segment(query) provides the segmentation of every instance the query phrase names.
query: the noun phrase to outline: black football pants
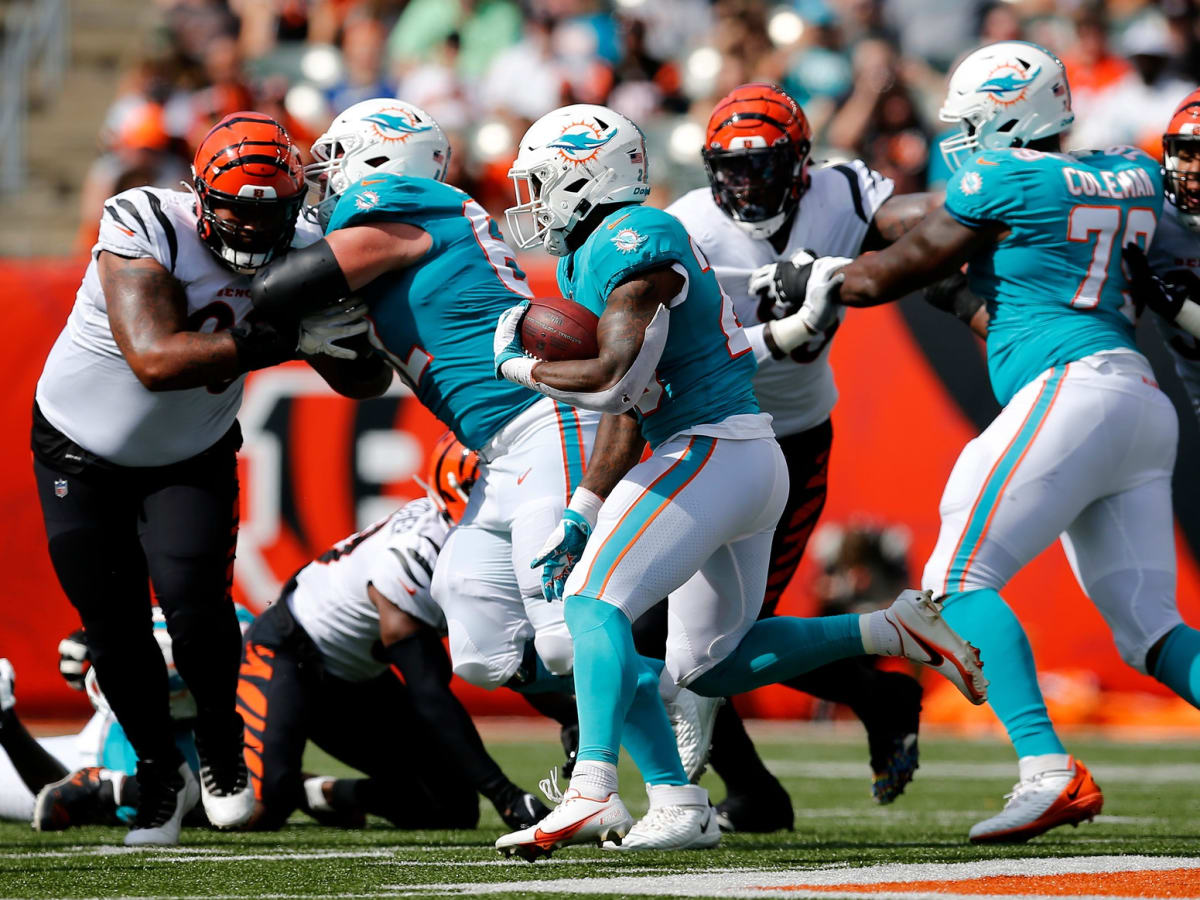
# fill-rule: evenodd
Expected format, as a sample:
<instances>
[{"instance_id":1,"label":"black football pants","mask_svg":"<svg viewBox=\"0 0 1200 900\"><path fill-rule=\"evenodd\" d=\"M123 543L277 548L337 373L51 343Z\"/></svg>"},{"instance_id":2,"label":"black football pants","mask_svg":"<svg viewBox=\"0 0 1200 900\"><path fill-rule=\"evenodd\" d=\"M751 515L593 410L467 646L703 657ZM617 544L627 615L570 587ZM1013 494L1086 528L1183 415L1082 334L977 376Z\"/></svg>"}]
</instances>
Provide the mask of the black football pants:
<instances>
[{"instance_id":1,"label":"black football pants","mask_svg":"<svg viewBox=\"0 0 1200 900\"><path fill-rule=\"evenodd\" d=\"M152 631L150 584L164 613L173 645L174 663L197 703L196 730L227 742L233 718L241 635L230 592L238 523L238 490L236 455L241 439L237 425L212 448L193 458L169 466L146 468L119 467L96 459L83 451L57 461L35 453L34 470L53 566L63 590L79 614L100 685L139 758L177 766L181 761L169 712L166 665Z\"/></svg>"},{"instance_id":2,"label":"black football pants","mask_svg":"<svg viewBox=\"0 0 1200 900\"><path fill-rule=\"evenodd\" d=\"M476 789L450 764L451 756L418 717L407 688L391 669L370 680L352 683L324 672L318 649L287 608L286 595L258 617L247 632L238 687L238 710L244 718L245 757L255 794L264 809L257 828L278 829L303 801L303 753L308 739L337 759L367 775L362 779L339 779L336 788L351 793L337 804L386 818L397 828L474 829L480 815Z\"/></svg>"}]
</instances>

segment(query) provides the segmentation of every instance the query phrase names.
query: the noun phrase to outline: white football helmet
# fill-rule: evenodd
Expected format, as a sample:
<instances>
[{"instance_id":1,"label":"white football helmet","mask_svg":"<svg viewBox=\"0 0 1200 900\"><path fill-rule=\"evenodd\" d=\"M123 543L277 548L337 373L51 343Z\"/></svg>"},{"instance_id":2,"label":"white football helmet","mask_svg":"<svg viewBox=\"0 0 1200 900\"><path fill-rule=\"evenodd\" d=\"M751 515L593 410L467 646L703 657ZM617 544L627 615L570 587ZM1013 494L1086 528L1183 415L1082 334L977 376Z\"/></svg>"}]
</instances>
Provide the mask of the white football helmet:
<instances>
[{"instance_id":1,"label":"white football helmet","mask_svg":"<svg viewBox=\"0 0 1200 900\"><path fill-rule=\"evenodd\" d=\"M1070 126L1074 119L1069 86L1063 64L1053 53L1033 43L1021 41L1004 41L985 46L969 54L955 69L950 79L947 97L939 113L941 121L960 124L963 133L942 140L939 147L952 171L961 165L963 155L979 149L993 149L1027 145L1032 141L1058 134Z\"/></svg>"},{"instance_id":2,"label":"white football helmet","mask_svg":"<svg viewBox=\"0 0 1200 900\"><path fill-rule=\"evenodd\" d=\"M514 184L517 204L505 211L511 239L519 249L529 249L540 242L554 257L567 255L566 236L598 204L643 203L650 193L644 134L631 120L604 106L577 103L548 113L533 124L521 140L517 157L508 174Z\"/></svg>"},{"instance_id":3,"label":"white football helmet","mask_svg":"<svg viewBox=\"0 0 1200 900\"><path fill-rule=\"evenodd\" d=\"M430 115L414 105L393 98L376 98L355 104L341 113L310 148L315 161L304 168L305 181L318 194L315 209L318 222L324 227L331 215L338 198L351 185L370 173L387 173L421 177L441 181L445 176L451 153L449 141L439 125Z\"/></svg>"}]
</instances>

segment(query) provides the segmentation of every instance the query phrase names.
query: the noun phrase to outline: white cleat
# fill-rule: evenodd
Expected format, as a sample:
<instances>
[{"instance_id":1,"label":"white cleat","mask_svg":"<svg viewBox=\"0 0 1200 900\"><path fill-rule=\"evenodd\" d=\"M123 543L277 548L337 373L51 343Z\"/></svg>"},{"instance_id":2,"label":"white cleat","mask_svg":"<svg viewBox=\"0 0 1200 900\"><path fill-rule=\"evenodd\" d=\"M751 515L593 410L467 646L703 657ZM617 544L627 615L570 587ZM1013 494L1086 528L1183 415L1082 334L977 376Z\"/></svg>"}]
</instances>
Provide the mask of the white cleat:
<instances>
[{"instance_id":1,"label":"white cleat","mask_svg":"<svg viewBox=\"0 0 1200 900\"><path fill-rule=\"evenodd\" d=\"M210 824L215 828L223 830L239 828L250 820L255 808L256 799L243 763L241 775L236 775L232 785L222 787L209 768L200 768L200 785L204 810Z\"/></svg>"},{"instance_id":2,"label":"white cleat","mask_svg":"<svg viewBox=\"0 0 1200 900\"><path fill-rule=\"evenodd\" d=\"M1092 820L1103 808L1103 795L1088 769L1080 762L1071 758L1069 769L1046 772L1018 782L1008 796L1008 803L1000 813L973 826L969 832L970 841L977 843L1013 843L1024 842L1062 824L1077 826L1080 822Z\"/></svg>"},{"instance_id":3,"label":"white cleat","mask_svg":"<svg viewBox=\"0 0 1200 900\"><path fill-rule=\"evenodd\" d=\"M646 815L631 828L621 843L608 842L603 845L604 849L626 851L658 850L709 849L719 845L721 835L715 811L709 803L707 790L696 785L672 786L647 784L650 806Z\"/></svg>"},{"instance_id":4,"label":"white cleat","mask_svg":"<svg viewBox=\"0 0 1200 900\"><path fill-rule=\"evenodd\" d=\"M973 704L980 705L986 701L988 683L982 672L983 665L977 649L962 639L943 619L941 602L933 599L929 591L904 590L889 608L883 611L884 618L896 631L901 643L901 654L916 662L935 669L952 682Z\"/></svg>"},{"instance_id":5,"label":"white cleat","mask_svg":"<svg viewBox=\"0 0 1200 900\"><path fill-rule=\"evenodd\" d=\"M704 772L710 751L716 715L725 698L711 698L702 696L682 687L673 700L663 700L676 738L680 758L689 781L695 784Z\"/></svg>"},{"instance_id":6,"label":"white cleat","mask_svg":"<svg viewBox=\"0 0 1200 900\"><path fill-rule=\"evenodd\" d=\"M7 712L13 708L16 702L15 693L15 670L8 658L0 658L0 714Z\"/></svg>"},{"instance_id":7,"label":"white cleat","mask_svg":"<svg viewBox=\"0 0 1200 900\"><path fill-rule=\"evenodd\" d=\"M139 801L138 816L134 827L125 835L124 844L128 846L170 846L178 844L183 817L200 801L200 787L189 766L184 762L178 769L181 780L174 789L169 785L162 786L160 790L152 790L146 783L144 776L140 780L141 796ZM142 768L139 764L139 775L143 775Z\"/></svg>"},{"instance_id":8,"label":"white cleat","mask_svg":"<svg viewBox=\"0 0 1200 900\"><path fill-rule=\"evenodd\" d=\"M502 836L495 841L495 848L507 857L515 854L529 862L550 854L559 847L582 843L603 844L607 839L619 844L633 825L633 820L616 791L600 798L586 796L570 786L564 794L557 787L557 769L553 769L549 779L543 779L540 785L550 801L559 804L537 824Z\"/></svg>"}]
</instances>

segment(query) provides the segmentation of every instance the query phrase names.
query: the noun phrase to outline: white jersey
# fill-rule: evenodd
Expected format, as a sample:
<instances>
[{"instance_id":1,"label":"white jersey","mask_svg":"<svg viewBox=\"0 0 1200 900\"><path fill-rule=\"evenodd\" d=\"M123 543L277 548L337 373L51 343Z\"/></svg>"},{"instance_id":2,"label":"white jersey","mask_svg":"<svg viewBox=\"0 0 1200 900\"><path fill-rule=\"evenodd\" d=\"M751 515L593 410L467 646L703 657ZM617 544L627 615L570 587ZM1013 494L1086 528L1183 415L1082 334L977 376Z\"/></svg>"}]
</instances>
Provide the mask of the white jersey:
<instances>
[{"instance_id":1,"label":"white jersey","mask_svg":"<svg viewBox=\"0 0 1200 900\"><path fill-rule=\"evenodd\" d=\"M451 525L428 498L412 501L394 513L342 541L297 573L296 585L287 602L293 615L320 651L327 671L336 677L355 682L374 678L388 667L372 657L371 648L379 637L379 615L366 590L369 584L401 610L442 633L446 631L444 615L429 593L433 569Z\"/></svg>"},{"instance_id":2,"label":"white jersey","mask_svg":"<svg viewBox=\"0 0 1200 900\"><path fill-rule=\"evenodd\" d=\"M1176 270L1190 270L1200 277L1200 234L1192 231L1183 224L1175 207L1169 201L1165 203L1149 254L1149 261L1153 270L1160 275ZM1176 370L1187 392L1197 419L1200 420L1200 342L1182 329L1155 315L1156 323L1173 357Z\"/></svg>"},{"instance_id":3,"label":"white jersey","mask_svg":"<svg viewBox=\"0 0 1200 900\"><path fill-rule=\"evenodd\" d=\"M721 287L731 299L760 365L753 381L759 405L772 416L776 437L811 429L828 419L838 396L828 355L834 328L797 349L788 357L777 361L766 347L763 335L764 323L775 317L770 305L749 294L747 282L755 268L788 259L798 249L807 248L822 256L855 257L879 206L891 196L895 183L856 160L810 171L811 185L801 199L784 252L777 253L769 240L751 238L717 206L708 187L691 191L671 204L666 210L680 219L712 265Z\"/></svg>"},{"instance_id":4,"label":"white jersey","mask_svg":"<svg viewBox=\"0 0 1200 900\"><path fill-rule=\"evenodd\" d=\"M231 328L242 321L250 311L250 276L238 275L223 265L198 236L194 196L189 192L146 187L129 190L106 200L97 242L68 320L51 350L37 386L36 399L43 414L54 427L88 451L118 465L138 467L165 465L195 456L216 443L233 424L241 402L244 375L222 389L205 387L152 393L142 385L128 365L113 336L98 271L97 257L102 249L124 257L154 259L175 276L186 294L188 329L207 332ZM321 237L320 228L300 216L293 245L305 246Z\"/></svg>"}]
</instances>

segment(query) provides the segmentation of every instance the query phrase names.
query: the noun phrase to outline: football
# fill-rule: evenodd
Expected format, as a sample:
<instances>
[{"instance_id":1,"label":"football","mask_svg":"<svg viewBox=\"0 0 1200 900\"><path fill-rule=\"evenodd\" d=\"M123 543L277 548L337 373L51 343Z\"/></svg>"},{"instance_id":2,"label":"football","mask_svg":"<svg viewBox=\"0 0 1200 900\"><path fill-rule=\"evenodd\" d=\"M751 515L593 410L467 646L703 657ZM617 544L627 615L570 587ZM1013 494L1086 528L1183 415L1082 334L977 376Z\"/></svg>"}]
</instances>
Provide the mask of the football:
<instances>
[{"instance_id":1,"label":"football","mask_svg":"<svg viewBox=\"0 0 1200 900\"><path fill-rule=\"evenodd\" d=\"M598 317L582 305L563 298L543 298L533 300L522 321L521 338L525 351L534 358L544 361L557 361L595 358L599 354L596 333Z\"/></svg>"}]
</instances>

